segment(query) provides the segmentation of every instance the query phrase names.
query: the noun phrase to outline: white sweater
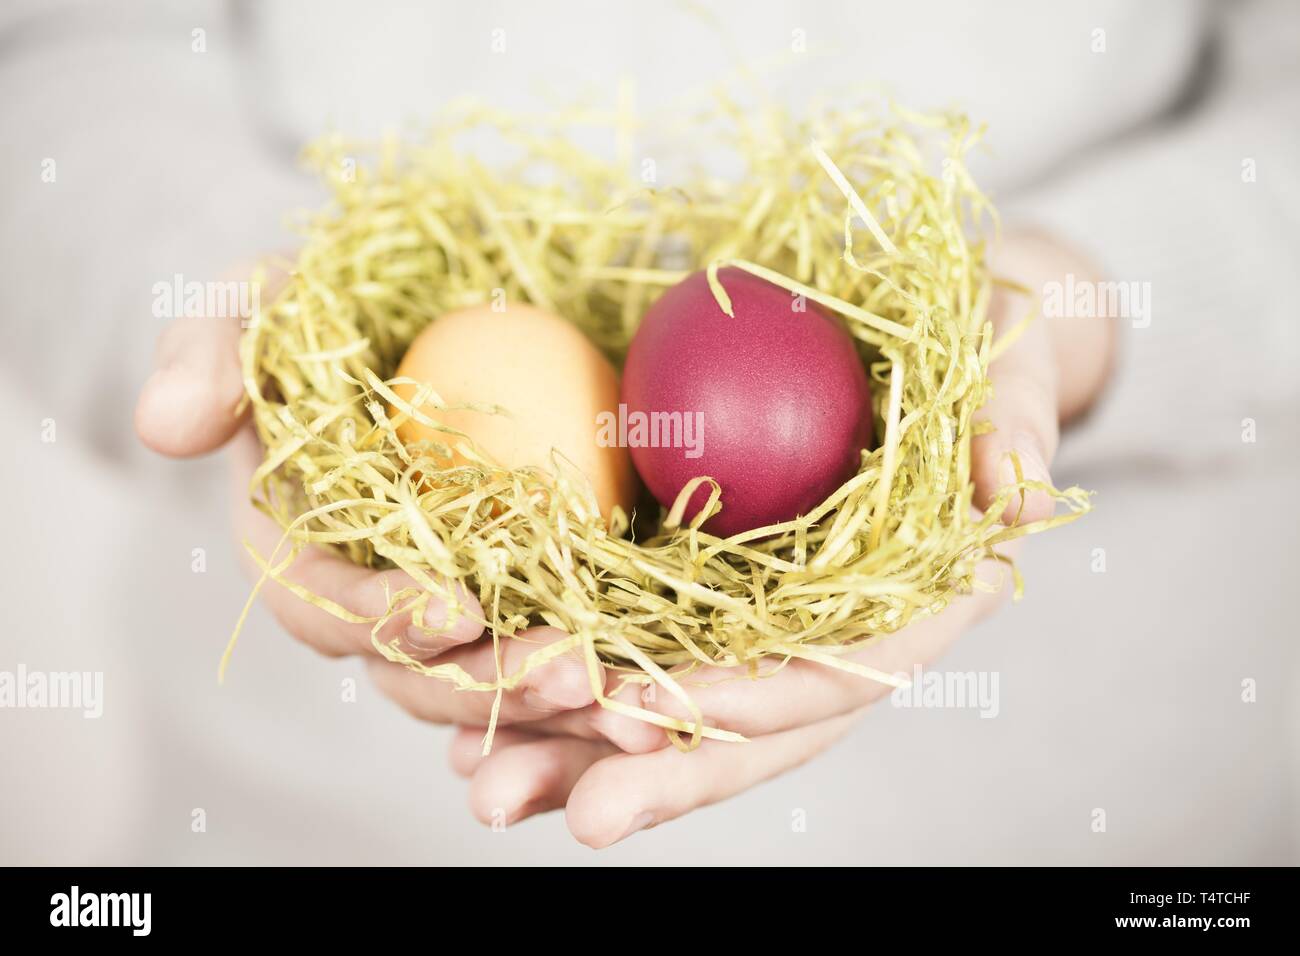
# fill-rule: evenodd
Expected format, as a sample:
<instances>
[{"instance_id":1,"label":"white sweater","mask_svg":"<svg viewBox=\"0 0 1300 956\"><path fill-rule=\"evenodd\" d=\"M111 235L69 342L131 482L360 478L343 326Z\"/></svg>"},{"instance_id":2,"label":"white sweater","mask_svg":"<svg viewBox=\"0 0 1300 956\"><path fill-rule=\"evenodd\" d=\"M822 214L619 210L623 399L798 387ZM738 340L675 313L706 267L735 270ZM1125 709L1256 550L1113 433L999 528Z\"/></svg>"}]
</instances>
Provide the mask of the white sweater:
<instances>
[{"instance_id":1,"label":"white sweater","mask_svg":"<svg viewBox=\"0 0 1300 956\"><path fill-rule=\"evenodd\" d=\"M1126 325L1117 375L1101 406L1065 443L1057 478L1098 488L1096 513L1033 546L1025 561L1030 597L963 641L944 666L1001 674L1001 719L878 707L851 739L811 767L602 856L617 861L1297 863L1297 746L1293 604L1299 343L1294 289L1300 250L1300 10L1284 2L1234 3L718 3L703 17L688 5L457 3L427 10L396 3L19 2L0 9L0 209L0 274L5 292L1 435L17 454L0 476L11 541L0 560L6 612L0 668L103 670L105 715L0 710L0 747L10 776L0 791L0 860L7 862L509 862L587 860L555 817L499 835L473 825L440 753L445 738L376 699L356 661L326 662L290 642L263 613L251 620L226 689L215 688L215 660L246 594L226 520L226 483L219 462L162 463L133 444L129 414L162 322L151 315L152 286L175 275L214 280L233 263L287 245L284 214L319 201L318 187L294 163L299 146L329 126L364 135L421 118L446 99L471 93L506 106L531 109L585 92L608 102L618 77L629 76L651 112L733 71L741 60L789 59L770 82L793 105L868 83L917 108L957 105L990 124L989 148L974 168L1010 218L1046 226L1093 252L1113 279L1148 284L1151 320ZM1091 833L1088 814L1107 807L1111 834ZM789 834L790 807L809 812L808 833ZM340 703L340 681L361 682L359 702ZM1259 681L1258 703L1240 702L1241 680ZM194 808L207 812L207 833L190 832ZM1244 419L1256 423L1257 442L1242 442ZM1090 571L1103 548L1107 573ZM40 440L49 419L58 441Z\"/></svg>"}]
</instances>

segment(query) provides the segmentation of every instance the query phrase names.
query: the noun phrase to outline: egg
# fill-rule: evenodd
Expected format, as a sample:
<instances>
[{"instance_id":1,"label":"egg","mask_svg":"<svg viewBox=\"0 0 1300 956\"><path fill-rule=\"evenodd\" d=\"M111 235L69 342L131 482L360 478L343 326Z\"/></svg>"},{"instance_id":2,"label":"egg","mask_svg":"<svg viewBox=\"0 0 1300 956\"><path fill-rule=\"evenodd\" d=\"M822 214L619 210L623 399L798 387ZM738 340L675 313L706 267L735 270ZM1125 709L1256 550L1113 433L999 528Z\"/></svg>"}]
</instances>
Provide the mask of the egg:
<instances>
[{"instance_id":1,"label":"egg","mask_svg":"<svg viewBox=\"0 0 1300 956\"><path fill-rule=\"evenodd\" d=\"M738 268L723 268L717 274L733 305L734 318L720 309L704 272L697 272L666 291L647 311L632 341L624 368L622 392L633 461L643 481L659 502L669 508L688 481L699 475L713 476L721 487L723 510L703 525L712 534L728 536L806 514L855 473L873 434L869 384L855 344L840 320L814 303ZM710 490L706 483L692 497L685 516L689 519L705 504ZM697 432L691 442L672 442L672 429L661 424L682 421L681 437ZM639 437L634 426L638 421L651 423Z\"/></svg>"},{"instance_id":2,"label":"egg","mask_svg":"<svg viewBox=\"0 0 1300 956\"><path fill-rule=\"evenodd\" d=\"M544 310L523 304L512 304L499 312L487 306L464 309L438 317L412 341L395 374L430 384L446 405L473 403L500 406L508 415L465 409L435 409L428 403L420 410L430 418L469 436L480 454L509 470L530 466L552 471L552 451L556 450L588 478L602 514L608 522L615 504L630 514L639 487L627 449L597 442L597 417L616 408L620 390L618 373L604 355L572 324ZM409 419L396 429L404 444L424 440L440 441L453 449L462 439ZM409 403L418 389L410 385L394 385L393 391ZM456 450L445 466L465 464L466 458Z\"/></svg>"}]
</instances>

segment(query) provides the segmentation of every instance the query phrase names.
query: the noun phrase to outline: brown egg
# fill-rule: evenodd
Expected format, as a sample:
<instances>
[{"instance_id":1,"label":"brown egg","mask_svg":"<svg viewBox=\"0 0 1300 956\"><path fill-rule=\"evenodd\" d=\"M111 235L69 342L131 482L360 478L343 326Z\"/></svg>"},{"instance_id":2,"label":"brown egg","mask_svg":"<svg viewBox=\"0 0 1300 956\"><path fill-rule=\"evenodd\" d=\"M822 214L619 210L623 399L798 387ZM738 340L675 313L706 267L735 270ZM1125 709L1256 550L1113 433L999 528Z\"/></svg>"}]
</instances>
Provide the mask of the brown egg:
<instances>
[{"instance_id":1,"label":"brown egg","mask_svg":"<svg viewBox=\"0 0 1300 956\"><path fill-rule=\"evenodd\" d=\"M440 316L414 339L395 374L430 384L446 404L485 403L500 406L510 413L498 415L465 409L437 410L428 405L421 409L428 416L472 438L479 453L509 469L532 466L552 471L552 448L579 469L590 482L607 522L616 503L629 514L636 497L637 481L627 449L598 444L598 416L617 412L620 387L616 369L577 328L555 315L529 305L513 304L500 313L484 305ZM410 420L398 427L399 437L407 444L422 440L439 441L453 448L463 439ZM393 390L408 402L414 397L416 386L398 384ZM464 464L466 459L457 451L447 465Z\"/></svg>"}]
</instances>

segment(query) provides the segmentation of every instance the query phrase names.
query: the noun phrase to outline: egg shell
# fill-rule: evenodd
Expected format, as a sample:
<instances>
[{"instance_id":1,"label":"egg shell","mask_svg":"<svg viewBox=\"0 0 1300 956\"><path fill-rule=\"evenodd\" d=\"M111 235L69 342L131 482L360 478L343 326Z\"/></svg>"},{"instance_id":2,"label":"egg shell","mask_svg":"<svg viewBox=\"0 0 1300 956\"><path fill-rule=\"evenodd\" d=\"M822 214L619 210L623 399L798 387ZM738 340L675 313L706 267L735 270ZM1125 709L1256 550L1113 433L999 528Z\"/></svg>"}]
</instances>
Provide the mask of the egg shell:
<instances>
[{"instance_id":1,"label":"egg shell","mask_svg":"<svg viewBox=\"0 0 1300 956\"><path fill-rule=\"evenodd\" d=\"M703 439L700 457L689 457L681 447L631 447L631 456L642 479L659 502L669 508L687 481L706 474L720 482L724 509L703 526L709 532L724 537L807 514L856 471L873 432L869 384L853 340L838 319L809 300L799 312L791 292L737 268L723 268L717 274L731 301L735 317L727 316L718 305L704 272L697 272L665 292L646 313L631 344L624 369L622 396L629 419L637 412L700 413ZM706 484L691 497L687 519L705 504L710 490Z\"/></svg>"},{"instance_id":2,"label":"egg shell","mask_svg":"<svg viewBox=\"0 0 1300 956\"><path fill-rule=\"evenodd\" d=\"M557 450L588 478L607 522L616 503L630 514L639 487L627 450L597 444L597 415L617 408L620 381L614 367L580 330L560 317L526 304L511 304L501 312L485 305L441 315L413 340L395 374L430 384L446 405L473 403L496 405L508 410L509 416L467 409L437 409L427 403L421 410L427 416L472 438L478 451L508 470L530 466L552 471L552 449ZM443 467L466 464L467 459L454 448L464 439L408 419L396 429L404 444L427 439L449 445L455 454ZM417 390L415 385L395 385L393 391L409 403Z\"/></svg>"}]
</instances>

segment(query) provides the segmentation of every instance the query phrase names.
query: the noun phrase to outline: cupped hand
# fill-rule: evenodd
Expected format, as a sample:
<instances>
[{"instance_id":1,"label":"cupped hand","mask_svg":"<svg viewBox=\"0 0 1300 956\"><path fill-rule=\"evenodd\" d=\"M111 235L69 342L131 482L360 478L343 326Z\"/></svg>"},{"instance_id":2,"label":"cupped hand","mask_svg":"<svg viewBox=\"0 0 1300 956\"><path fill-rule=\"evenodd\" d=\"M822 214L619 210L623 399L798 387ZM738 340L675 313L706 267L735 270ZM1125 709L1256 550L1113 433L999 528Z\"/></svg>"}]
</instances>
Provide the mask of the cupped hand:
<instances>
[{"instance_id":1,"label":"cupped hand","mask_svg":"<svg viewBox=\"0 0 1300 956\"><path fill-rule=\"evenodd\" d=\"M281 542L283 529L249 502L249 480L261 460L261 447L246 414L237 412L244 392L238 358L239 320L232 318L185 318L174 321L159 338L155 370L141 390L135 414L136 432L146 446L172 458L188 458L227 448L231 465L235 535L267 561ZM417 675L383 658L373 644L371 622L388 612L390 597L418 585L401 570L372 571L318 547L303 550L284 575L284 579L342 607L361 622L346 621L307 602L279 584L269 581L259 595L285 630L311 648L327 656L360 654L369 658L369 668L379 687L418 717L440 723L479 723L487 720L494 703L494 694L458 692L446 682ZM454 612L442 599L431 595L418 628L407 614L395 615L376 635L383 644L395 640L412 658L457 664L477 680L494 680L498 669L491 641L477 641L484 629L483 611L475 595L457 586ZM518 687L503 694L498 718L501 723L544 720L591 704L594 698L584 662L575 655L563 655L529 672ZM515 673L528 653L563 636L553 628L535 628L504 645L502 673ZM247 566L255 578L261 572L250 559Z\"/></svg>"},{"instance_id":2,"label":"cupped hand","mask_svg":"<svg viewBox=\"0 0 1300 956\"><path fill-rule=\"evenodd\" d=\"M704 740L695 750L684 752L668 745L661 731L639 741L635 752L627 752L609 741L624 738L615 730L602 739L583 739L565 731L563 722L553 719L498 732L490 756L481 755L481 726L463 726L451 744L451 768L470 779L470 811L485 824L510 825L538 813L564 808L569 829L578 840L595 848L605 847L641 830L729 797L807 761L846 734L866 707L893 691L889 685L821 664L795 659L771 675L752 680L737 676L734 670L707 667L682 682L708 723L749 736L744 743ZM976 571L985 589L957 599L942 614L922 620L845 658L887 674L911 675L915 666L926 666L944 653L973 622L991 613L1005 597L1006 589L994 590L1005 570L998 562L987 561ZM692 717L671 695L657 694L654 700L641 699L642 707L686 720ZM604 730L634 720L593 706L587 710ZM579 713L563 718L570 725L586 715Z\"/></svg>"},{"instance_id":3,"label":"cupped hand","mask_svg":"<svg viewBox=\"0 0 1300 956\"><path fill-rule=\"evenodd\" d=\"M689 690L706 723L752 737L746 745L707 741L688 754L670 747L662 730L597 705L585 665L576 654L563 655L530 673L517 689L503 694L493 752L484 758L480 741L494 701L491 694L465 693L385 660L374 649L370 624L344 621L272 583L262 598L288 632L325 655L364 654L379 689L419 719L462 725L452 745L452 768L471 779L471 808L485 822L513 822L563 805L574 836L591 846L606 846L630 834L739 792L802 763L841 737L866 706L889 692L889 686L810 662L790 661L778 674L758 681L740 680L722 668L693 673ZM994 394L979 416L993 428L972 442L976 502L985 507L1016 477L1013 453L1025 478L1048 483L1061 423L1083 411L1100 388L1110 364L1111 331L1104 323L1066 326L1042 320L1029 325L990 367ZM184 319L174 323L158 342L158 367L142 391L136 413L136 428L144 444L171 457L193 457L228 445L233 468L236 534L266 558L274 551L282 531L248 501L248 482L262 453L247 418L236 413L242 394L236 320ZM386 624L378 639L395 640L415 659L457 663L476 679L489 680L498 672L492 643L480 640L484 614L473 594L456 590L457 613L432 596L421 629L400 615ZM416 584L401 571L369 571L319 548L302 552L284 577L362 618L377 618L388 610L389 596ZM940 657L968 626L992 611L1002 596L979 591L956 600L942 615L921 621L856 653L851 659L883 673L909 672ZM1016 277L1032 290L1068 272L1093 276L1087 264L1045 237L1010 237L1001 247L1000 272ZM528 653L565 635L552 628L535 628L504 644L502 673L514 673ZM693 718L670 694L648 699L610 675L606 694L684 721ZM1001 516L1004 523L1037 521L1052 514L1051 497L1035 492L1013 499ZM997 340L1023 315L1027 304L1004 290L996 292L989 308Z\"/></svg>"},{"instance_id":4,"label":"cupped hand","mask_svg":"<svg viewBox=\"0 0 1300 956\"><path fill-rule=\"evenodd\" d=\"M511 823L562 806L574 837L593 847L605 847L637 831L733 795L805 762L844 735L867 706L890 692L890 686L815 663L794 659L770 677L748 681L723 668L705 669L690 675L688 691L707 723L751 737L747 744L704 741L697 750L684 753L669 747L661 734L633 734L630 719L605 710L544 721L500 735L493 753L485 758L473 745L482 729L464 726L451 745L452 769L470 779L470 809L482 821ZM1033 300L999 287L989 303L995 343L1014 329L1018 333L990 366L993 394L977 419L990 427L972 441L972 462L976 504L985 509L1019 477L1048 484L1061 424L1084 412L1100 390L1110 367L1114 332L1104 320L1066 321L1042 318L1018 329ZM967 628L993 611L1007 594L1004 587L957 598L941 615L919 621L847 658L886 674L907 673L940 657ZM1026 286L1035 299L1046 284L1074 274L1077 281L1090 281L1098 274L1085 260L1045 236L1027 233L1008 236L999 247L996 270ZM1025 524L1051 517L1055 502L1045 491L1014 496L1000 517L1004 524ZM653 700L628 701L683 720L693 716L671 695L657 694ZM1001 565L987 561L977 572L987 587L1000 575ZM605 739L573 739L574 725L599 727ZM1013 555L1018 541L1003 551Z\"/></svg>"}]
</instances>

